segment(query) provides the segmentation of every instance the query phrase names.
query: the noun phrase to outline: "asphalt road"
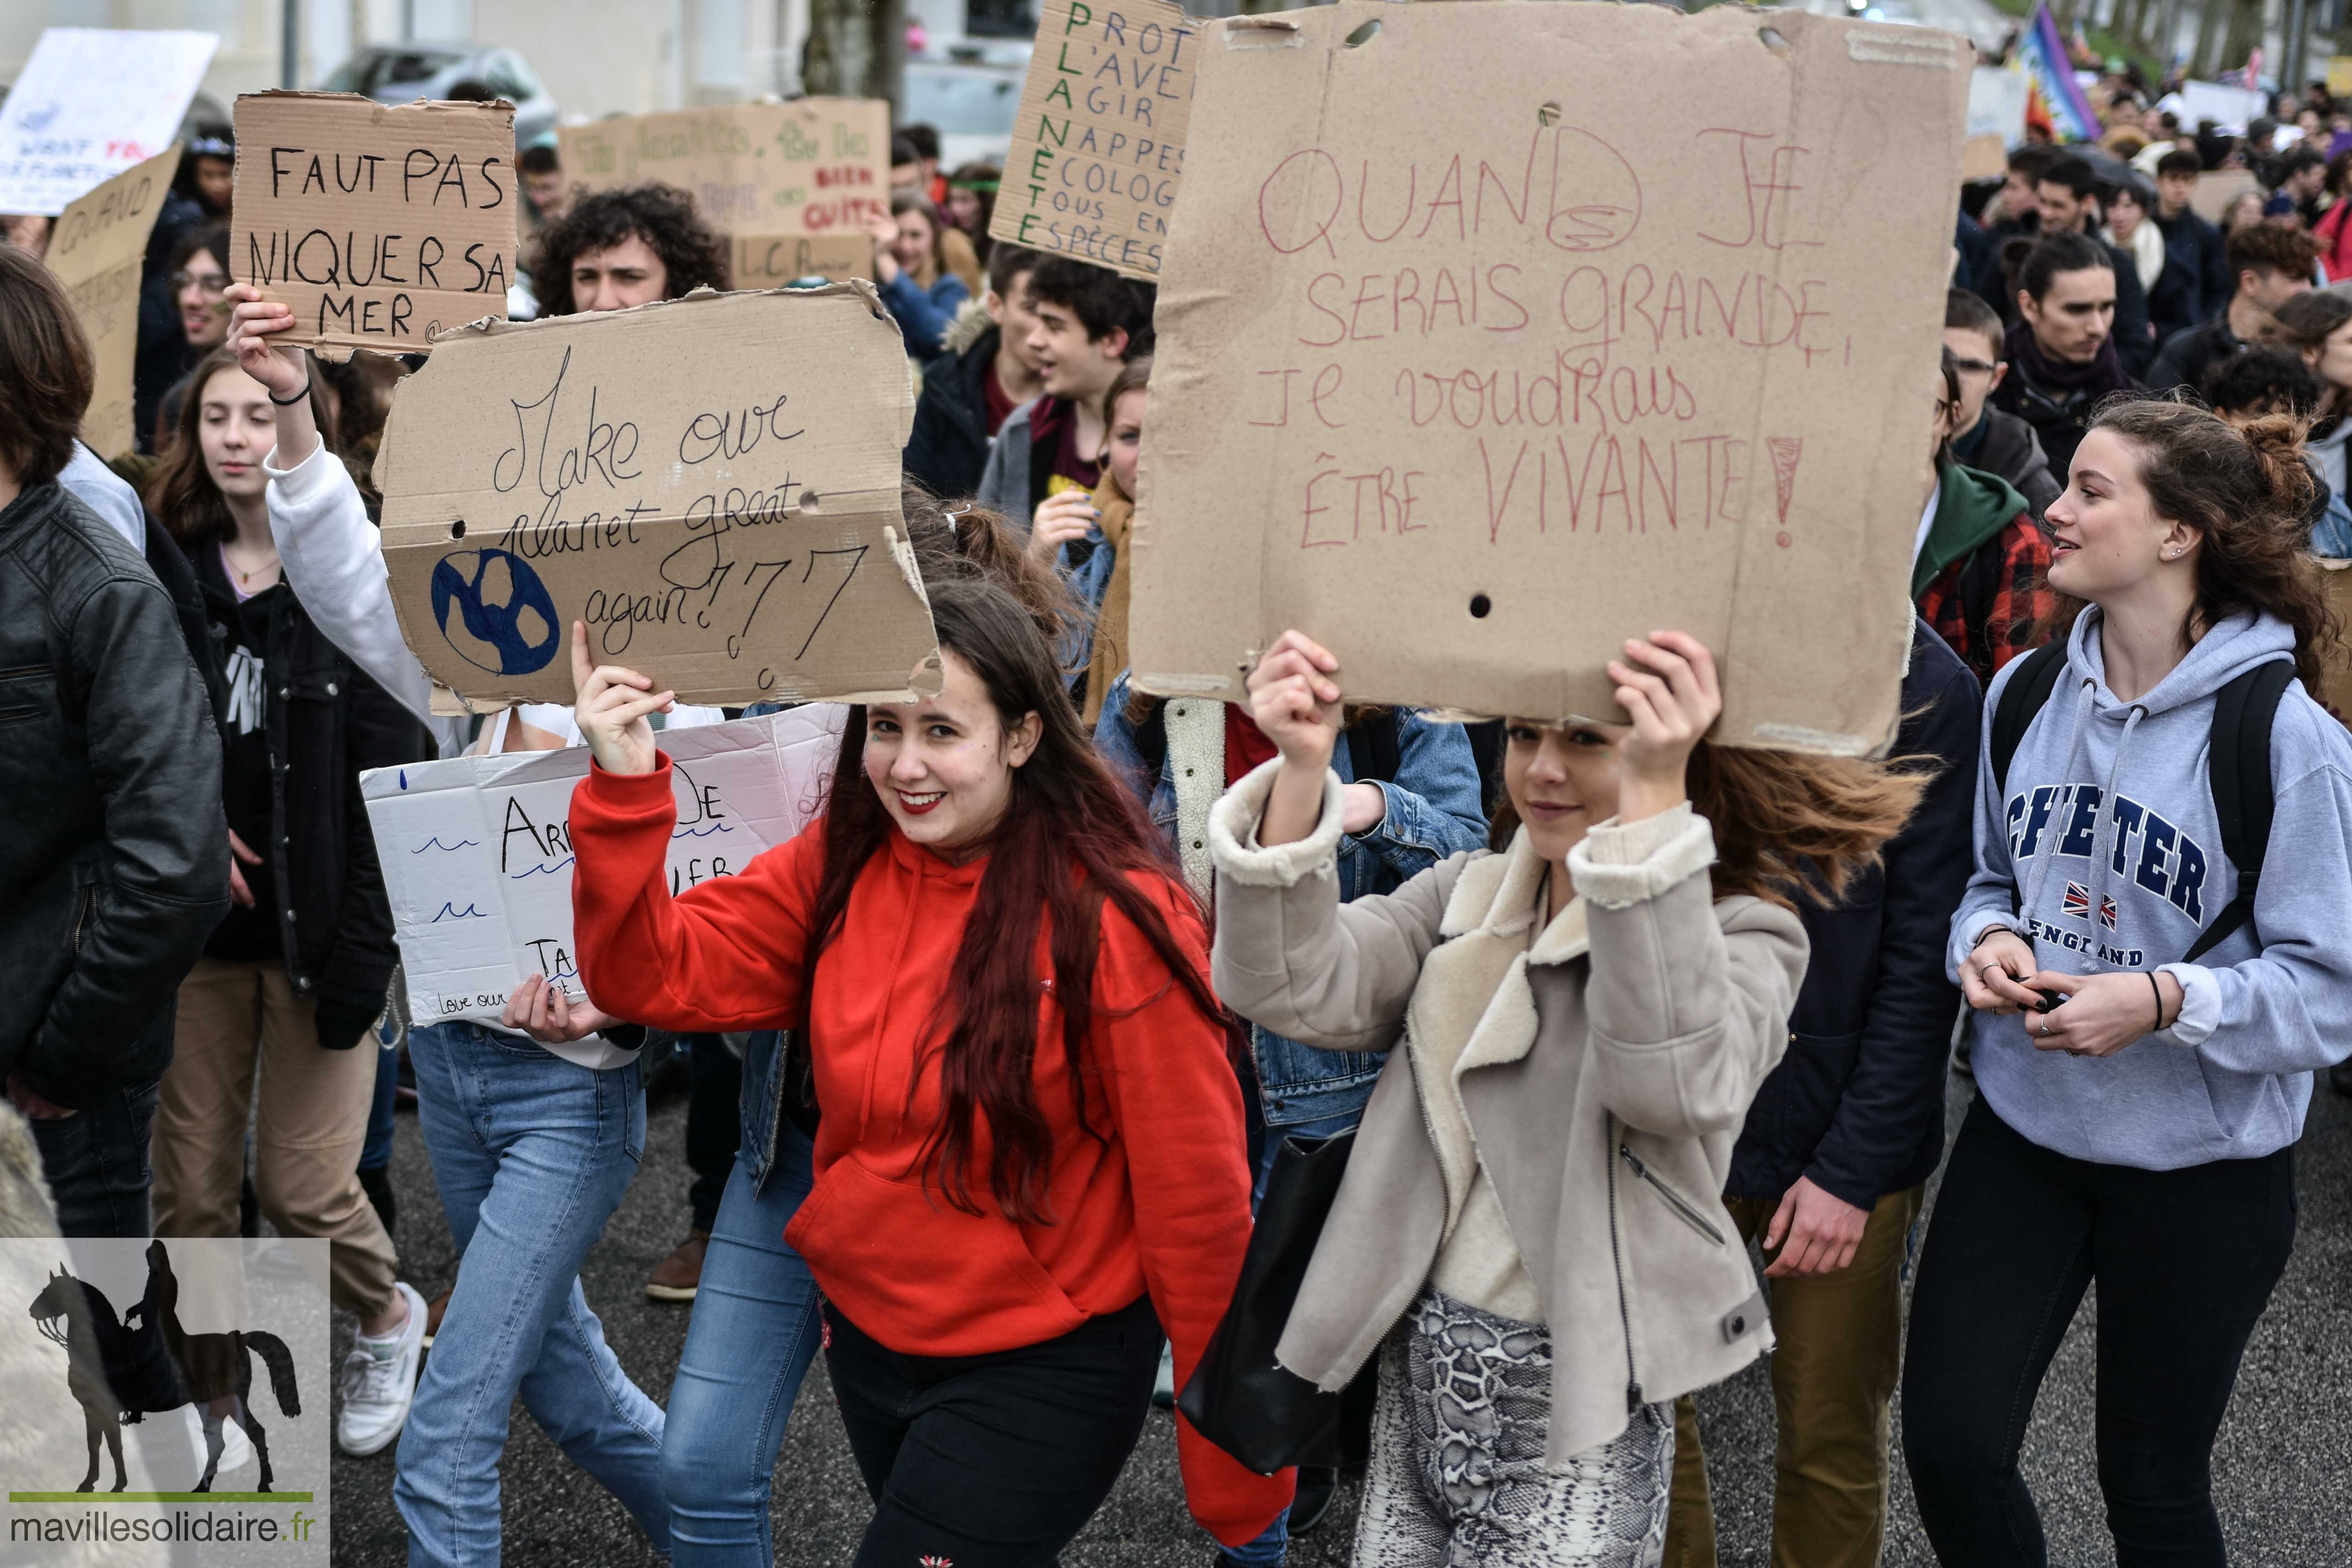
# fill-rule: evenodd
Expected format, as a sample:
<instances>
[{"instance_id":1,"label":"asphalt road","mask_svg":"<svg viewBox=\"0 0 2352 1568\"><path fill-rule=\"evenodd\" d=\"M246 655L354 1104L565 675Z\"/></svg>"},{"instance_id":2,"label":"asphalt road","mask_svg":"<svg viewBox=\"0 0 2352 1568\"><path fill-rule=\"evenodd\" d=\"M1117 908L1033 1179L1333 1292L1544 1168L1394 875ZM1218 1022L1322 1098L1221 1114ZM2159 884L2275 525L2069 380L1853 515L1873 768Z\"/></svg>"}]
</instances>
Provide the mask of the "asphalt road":
<instances>
[{"instance_id":1,"label":"asphalt road","mask_svg":"<svg viewBox=\"0 0 2352 1568\"><path fill-rule=\"evenodd\" d=\"M2352 1103L2321 1088L2300 1150L2301 1227L2295 1256L2250 1348L2215 1462L2220 1502L2235 1564L2315 1568L2352 1561ZM641 1283L687 1227L682 1102L656 1109L646 1166L588 1263L585 1290L630 1374L657 1398L665 1397L681 1345L689 1309L647 1301ZM564 1458L518 1407L503 1469L507 1563L527 1568L627 1568L654 1559L624 1511ZM2043 1389L2029 1437L2025 1469L2040 1500L2054 1564L2112 1563L2093 1470L2091 1305L2085 1301ZM788 1430L772 1506L778 1562L793 1568L848 1563L869 1510L841 1434L819 1359ZM1063 1560L1069 1568L1139 1568L1209 1563L1213 1547L1183 1512L1170 1417L1156 1413L1117 1490ZM1722 1563L1761 1568L1769 1559L1773 1408L1761 1363L1699 1398L1717 1510ZM404 1535L391 1502L392 1454L334 1460L334 1562L341 1568L388 1568L405 1561ZM412 1114L402 1113L395 1160L404 1273L429 1297L454 1279L455 1260ZM1898 1462L1886 1564L1932 1565ZM1346 1563L1354 1496L1344 1492L1332 1523L1296 1545L1290 1561L1303 1566Z\"/></svg>"}]
</instances>

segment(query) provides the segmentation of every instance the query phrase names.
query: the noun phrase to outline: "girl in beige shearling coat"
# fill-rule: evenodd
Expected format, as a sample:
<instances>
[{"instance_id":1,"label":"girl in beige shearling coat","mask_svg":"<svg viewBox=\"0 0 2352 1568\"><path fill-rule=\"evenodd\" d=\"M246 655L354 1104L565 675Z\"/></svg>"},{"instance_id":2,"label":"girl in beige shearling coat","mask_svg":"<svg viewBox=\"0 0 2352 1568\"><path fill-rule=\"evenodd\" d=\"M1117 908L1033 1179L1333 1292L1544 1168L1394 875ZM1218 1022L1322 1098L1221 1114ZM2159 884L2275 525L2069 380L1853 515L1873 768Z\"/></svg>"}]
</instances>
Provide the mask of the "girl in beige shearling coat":
<instances>
[{"instance_id":1,"label":"girl in beige shearling coat","mask_svg":"<svg viewBox=\"0 0 2352 1568\"><path fill-rule=\"evenodd\" d=\"M1711 656L1694 638L1662 632L1608 668L1629 724L1510 722L1505 783L1520 826L1505 852L1454 857L1391 894L1339 904L1332 870L1340 821L1328 760L1339 724L1336 659L1293 632L1277 641L1249 680L1255 720L1282 754L1230 790L1211 819L1219 908L1213 973L1219 993L1244 1017L1313 1045L1391 1053L1278 1350L1283 1365L1332 1390L1380 1354L1373 1457L1354 1553L1360 1568L1654 1565L1664 1544L1675 1396L1728 1376L1770 1344L1769 1320L1749 1262L1717 1197L1749 1098L1780 1057L1807 951L1802 927L1774 885L1775 852L1807 855L1837 881L1899 825L1913 791L1872 765L1748 753L1703 768L1709 808L1740 816L1737 863L1719 863L1716 831L1693 807L1685 780L1721 705ZM1798 827L1830 813L1790 809L1832 797L1854 827Z\"/></svg>"}]
</instances>

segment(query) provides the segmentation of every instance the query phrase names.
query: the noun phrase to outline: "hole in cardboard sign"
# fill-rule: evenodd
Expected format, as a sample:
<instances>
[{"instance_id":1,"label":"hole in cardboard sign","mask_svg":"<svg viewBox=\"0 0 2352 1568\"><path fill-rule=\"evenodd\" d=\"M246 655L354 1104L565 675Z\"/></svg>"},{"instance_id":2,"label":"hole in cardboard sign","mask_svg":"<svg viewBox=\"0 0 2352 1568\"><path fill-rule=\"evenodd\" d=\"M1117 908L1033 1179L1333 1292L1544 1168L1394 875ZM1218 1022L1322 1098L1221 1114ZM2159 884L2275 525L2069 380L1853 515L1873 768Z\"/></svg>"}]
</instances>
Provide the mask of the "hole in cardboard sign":
<instances>
[{"instance_id":1,"label":"hole in cardboard sign","mask_svg":"<svg viewBox=\"0 0 2352 1568\"><path fill-rule=\"evenodd\" d=\"M1549 101L1538 107L1538 115L1539 127L1549 128L1557 124L1562 115L1561 106L1556 101Z\"/></svg>"},{"instance_id":2,"label":"hole in cardboard sign","mask_svg":"<svg viewBox=\"0 0 2352 1568\"><path fill-rule=\"evenodd\" d=\"M1469 612L1473 618L1483 619L1489 615L1493 608L1491 599L1486 594L1479 593L1473 596L1469 601Z\"/></svg>"},{"instance_id":3,"label":"hole in cardboard sign","mask_svg":"<svg viewBox=\"0 0 2352 1568\"><path fill-rule=\"evenodd\" d=\"M803 489L799 499L798 510L813 514L819 510L820 497L816 492Z\"/></svg>"},{"instance_id":4,"label":"hole in cardboard sign","mask_svg":"<svg viewBox=\"0 0 2352 1568\"><path fill-rule=\"evenodd\" d=\"M1790 50L1790 46L1783 35L1776 28L1767 26L1759 28L1759 37L1767 48L1778 55L1786 56Z\"/></svg>"},{"instance_id":5,"label":"hole in cardboard sign","mask_svg":"<svg viewBox=\"0 0 2352 1568\"><path fill-rule=\"evenodd\" d=\"M461 539L465 534L467 525L463 519L457 519L452 522L450 532L453 539Z\"/></svg>"},{"instance_id":6,"label":"hole in cardboard sign","mask_svg":"<svg viewBox=\"0 0 2352 1568\"><path fill-rule=\"evenodd\" d=\"M1378 19L1364 23L1346 36L1343 41L1345 47L1351 48L1361 47L1380 32L1382 25Z\"/></svg>"}]
</instances>

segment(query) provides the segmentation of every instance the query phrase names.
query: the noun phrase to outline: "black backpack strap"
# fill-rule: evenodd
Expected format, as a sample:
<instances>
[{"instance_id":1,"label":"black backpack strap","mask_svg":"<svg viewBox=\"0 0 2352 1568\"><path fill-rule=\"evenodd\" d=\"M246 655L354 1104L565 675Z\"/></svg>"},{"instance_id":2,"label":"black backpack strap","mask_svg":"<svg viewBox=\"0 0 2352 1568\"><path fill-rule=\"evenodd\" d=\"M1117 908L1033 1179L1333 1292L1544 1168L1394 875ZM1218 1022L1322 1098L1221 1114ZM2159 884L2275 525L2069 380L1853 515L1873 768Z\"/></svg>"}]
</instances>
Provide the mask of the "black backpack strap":
<instances>
[{"instance_id":1,"label":"black backpack strap","mask_svg":"<svg viewBox=\"0 0 2352 1568\"><path fill-rule=\"evenodd\" d=\"M2007 773L2014 754L2033 720L2049 701L2066 657L2066 643L2062 640L2050 643L2022 656L2018 670L2006 685L1992 720L1989 740L1990 763L1997 786L2005 795Z\"/></svg>"},{"instance_id":2,"label":"black backpack strap","mask_svg":"<svg viewBox=\"0 0 2352 1568\"><path fill-rule=\"evenodd\" d=\"M2277 707L2296 670L2293 661L2275 660L2242 674L2217 692L2209 737L2209 782L2218 818L2222 846L2237 873L2237 892L2199 936L2182 960L2193 963L2252 919L2275 807L2270 742Z\"/></svg>"},{"instance_id":3,"label":"black backpack strap","mask_svg":"<svg viewBox=\"0 0 2352 1568\"><path fill-rule=\"evenodd\" d=\"M1396 711L1391 709L1349 727L1343 733L1349 747L1353 779L1362 782L1393 782L1401 767L1401 739Z\"/></svg>"}]
</instances>

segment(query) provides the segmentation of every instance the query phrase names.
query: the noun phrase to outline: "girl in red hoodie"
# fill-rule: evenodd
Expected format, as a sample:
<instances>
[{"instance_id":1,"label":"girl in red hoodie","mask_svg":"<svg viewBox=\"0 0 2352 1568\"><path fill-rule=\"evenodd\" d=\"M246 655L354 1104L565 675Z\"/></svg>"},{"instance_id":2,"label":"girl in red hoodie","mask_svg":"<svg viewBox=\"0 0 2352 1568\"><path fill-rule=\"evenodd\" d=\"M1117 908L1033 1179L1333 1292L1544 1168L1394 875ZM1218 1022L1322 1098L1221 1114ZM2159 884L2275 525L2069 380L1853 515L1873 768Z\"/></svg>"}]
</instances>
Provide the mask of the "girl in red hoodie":
<instances>
[{"instance_id":1,"label":"girl in red hoodie","mask_svg":"<svg viewBox=\"0 0 2352 1568\"><path fill-rule=\"evenodd\" d=\"M1163 866L1153 829L1093 753L1034 619L996 586L950 582L931 591L945 682L938 697L854 710L823 823L726 877L670 897L664 861L676 817L669 771L647 720L672 697L629 670L590 667L581 628L573 641L579 721L598 762L572 801L580 967L606 1011L682 1031L795 1028L809 1041L820 1111L813 1189L785 1232L824 1292L829 1369L855 1456L877 1506L856 1563L1049 1564L1105 1498L1142 1429L1164 1328L1184 1380L1230 1299L1250 1229L1243 1122L1196 904ZM1228 1546L1254 1539L1290 1500L1291 1475L1254 1476L1179 1421L1180 1457L1193 1516Z\"/></svg>"}]
</instances>

